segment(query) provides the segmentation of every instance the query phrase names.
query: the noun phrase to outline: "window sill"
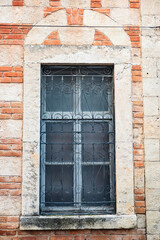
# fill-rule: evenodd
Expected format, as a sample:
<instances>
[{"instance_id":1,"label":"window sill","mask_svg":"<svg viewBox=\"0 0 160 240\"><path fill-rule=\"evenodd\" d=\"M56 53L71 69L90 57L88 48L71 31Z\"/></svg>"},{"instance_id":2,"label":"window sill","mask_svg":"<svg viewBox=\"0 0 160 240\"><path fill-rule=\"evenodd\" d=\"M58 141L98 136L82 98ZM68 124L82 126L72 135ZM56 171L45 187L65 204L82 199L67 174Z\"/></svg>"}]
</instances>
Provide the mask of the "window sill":
<instances>
[{"instance_id":1,"label":"window sill","mask_svg":"<svg viewBox=\"0 0 160 240\"><path fill-rule=\"evenodd\" d=\"M78 229L128 229L135 228L137 224L137 220L136 215L84 215L86 216L78 215L74 216L22 216L20 220L20 229L23 230L57 230Z\"/></svg>"}]
</instances>

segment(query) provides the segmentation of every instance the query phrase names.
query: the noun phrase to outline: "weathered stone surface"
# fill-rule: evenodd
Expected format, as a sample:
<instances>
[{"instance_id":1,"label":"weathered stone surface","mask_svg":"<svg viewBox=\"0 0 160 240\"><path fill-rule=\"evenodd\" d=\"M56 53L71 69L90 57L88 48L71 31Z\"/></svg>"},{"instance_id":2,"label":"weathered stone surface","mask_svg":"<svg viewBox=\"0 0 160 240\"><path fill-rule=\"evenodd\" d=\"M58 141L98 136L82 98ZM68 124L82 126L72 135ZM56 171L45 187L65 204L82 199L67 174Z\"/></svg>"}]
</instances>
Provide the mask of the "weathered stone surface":
<instances>
[{"instance_id":1,"label":"weathered stone surface","mask_svg":"<svg viewBox=\"0 0 160 240\"><path fill-rule=\"evenodd\" d=\"M160 235L159 234L157 235L147 235L147 240L160 240Z\"/></svg>"},{"instance_id":2,"label":"weathered stone surface","mask_svg":"<svg viewBox=\"0 0 160 240\"><path fill-rule=\"evenodd\" d=\"M130 45L130 41L129 37L123 29L124 28L116 28L116 26L119 26L115 19L113 20L107 16L103 14L99 13L95 11L89 10L85 10L84 13L84 25L89 26L97 26L96 29L97 29L106 35L111 41L114 45ZM104 24L106 26L110 26L109 28L105 27L106 28L103 28ZM99 28L98 26L103 26ZM113 29L112 27L113 25ZM118 35L118 39L117 37Z\"/></svg>"},{"instance_id":3,"label":"weathered stone surface","mask_svg":"<svg viewBox=\"0 0 160 240\"><path fill-rule=\"evenodd\" d=\"M148 97L151 96L159 96L160 83L159 78L155 78L147 79L149 78L144 78L143 81L143 90L144 96Z\"/></svg>"},{"instance_id":4,"label":"weathered stone surface","mask_svg":"<svg viewBox=\"0 0 160 240\"><path fill-rule=\"evenodd\" d=\"M156 78L157 76L157 62L155 58L146 58L144 59L143 60L143 65L142 74L144 78Z\"/></svg>"},{"instance_id":5,"label":"weathered stone surface","mask_svg":"<svg viewBox=\"0 0 160 240\"><path fill-rule=\"evenodd\" d=\"M42 6L46 6L45 7L49 6L49 0L24 0L24 6L37 6L35 7L40 6L38 7Z\"/></svg>"},{"instance_id":6,"label":"weathered stone surface","mask_svg":"<svg viewBox=\"0 0 160 240\"><path fill-rule=\"evenodd\" d=\"M0 175L10 175L14 176L15 175L20 176L21 174L21 160L22 160L21 158L13 157L0 157L0 166L4 166L0 168Z\"/></svg>"},{"instance_id":7,"label":"weathered stone surface","mask_svg":"<svg viewBox=\"0 0 160 240\"><path fill-rule=\"evenodd\" d=\"M141 229L145 228L146 224L145 222L146 220L146 216L141 214L137 214L137 227Z\"/></svg>"},{"instance_id":8,"label":"weathered stone surface","mask_svg":"<svg viewBox=\"0 0 160 240\"><path fill-rule=\"evenodd\" d=\"M40 158L40 152L39 143L34 142L30 143L24 143L23 146L23 154L24 152L23 161L23 182L22 201L22 213L24 216L27 215L39 215L39 177L40 161L39 156Z\"/></svg>"},{"instance_id":9,"label":"weathered stone surface","mask_svg":"<svg viewBox=\"0 0 160 240\"><path fill-rule=\"evenodd\" d=\"M114 215L97 215L93 216L89 215L83 216L84 215L80 215L78 216L38 216L40 217L35 216L31 216L21 217L21 227L20 225L21 230L39 230L44 229L42 230L64 229L62 230L69 229L117 229L126 228L124 229L134 228L136 225L136 216L134 215L127 216L123 215L118 216Z\"/></svg>"},{"instance_id":10,"label":"weathered stone surface","mask_svg":"<svg viewBox=\"0 0 160 240\"><path fill-rule=\"evenodd\" d=\"M23 48L22 46L8 45L1 45L0 48L0 66L15 66L19 65L22 66L23 62Z\"/></svg>"},{"instance_id":11,"label":"weathered stone surface","mask_svg":"<svg viewBox=\"0 0 160 240\"><path fill-rule=\"evenodd\" d=\"M147 227L148 225L147 230L148 234L158 235L160 232L160 212L156 211L147 211L146 218L147 216L146 220L147 218Z\"/></svg>"},{"instance_id":12,"label":"weathered stone surface","mask_svg":"<svg viewBox=\"0 0 160 240\"><path fill-rule=\"evenodd\" d=\"M144 169L138 168L137 167L134 171L135 177L135 188L144 188Z\"/></svg>"},{"instance_id":13,"label":"weathered stone surface","mask_svg":"<svg viewBox=\"0 0 160 240\"><path fill-rule=\"evenodd\" d=\"M30 45L32 46L25 46L25 62L26 64L31 63L54 63L52 64L57 63L62 64L62 62L65 64L69 63L72 64L77 64L81 63L88 64L113 64L113 61L115 64L119 63L123 64L130 63L131 60L130 55L130 49L127 47L119 47L93 46L36 46ZM39 76L39 72L37 72L37 76ZM129 74L131 77L131 72ZM30 74L32 73L27 73ZM25 75L24 78L26 77Z\"/></svg>"},{"instance_id":14,"label":"weathered stone surface","mask_svg":"<svg viewBox=\"0 0 160 240\"><path fill-rule=\"evenodd\" d=\"M119 26L124 25L135 25L135 26L140 24L140 14L138 9L127 8L123 9L117 8L113 8L111 12L111 18L115 20L113 21L116 21Z\"/></svg>"},{"instance_id":15,"label":"weathered stone surface","mask_svg":"<svg viewBox=\"0 0 160 240\"><path fill-rule=\"evenodd\" d=\"M151 161L149 162L156 161L160 161L160 140L158 139L145 139L145 161Z\"/></svg>"},{"instance_id":16,"label":"weathered stone surface","mask_svg":"<svg viewBox=\"0 0 160 240\"><path fill-rule=\"evenodd\" d=\"M61 3L63 7L68 8L68 7L75 8L88 8L89 10L90 6L90 0L61 0Z\"/></svg>"},{"instance_id":17,"label":"weathered stone surface","mask_svg":"<svg viewBox=\"0 0 160 240\"><path fill-rule=\"evenodd\" d=\"M143 59L145 59L147 57L151 58L158 57L160 56L160 40L159 36L156 36L153 31L154 36L151 35L153 34L149 34L150 32L150 30L147 34L147 29L142 32L148 35L146 36L142 36L143 53Z\"/></svg>"},{"instance_id":18,"label":"weathered stone surface","mask_svg":"<svg viewBox=\"0 0 160 240\"><path fill-rule=\"evenodd\" d=\"M151 188L153 189L147 188L146 191L146 202L147 210L152 211L160 211L160 200L159 202L160 198L160 185L159 188Z\"/></svg>"},{"instance_id":19,"label":"weathered stone surface","mask_svg":"<svg viewBox=\"0 0 160 240\"><path fill-rule=\"evenodd\" d=\"M22 101L22 84L4 84L6 83L2 84L1 82L0 89L0 101Z\"/></svg>"},{"instance_id":20,"label":"weathered stone surface","mask_svg":"<svg viewBox=\"0 0 160 240\"><path fill-rule=\"evenodd\" d=\"M132 141L132 117L131 94L131 65L127 64L123 65L124 64L119 64L115 65L115 74L116 72L115 79L115 110L116 118L115 122L116 136L116 141L122 141L120 142L127 141ZM124 92L123 93L123 94L120 93ZM123 129L123 131L120 130Z\"/></svg>"},{"instance_id":21,"label":"weathered stone surface","mask_svg":"<svg viewBox=\"0 0 160 240\"><path fill-rule=\"evenodd\" d=\"M143 16L144 14L149 15L149 14L151 15L160 14L160 4L159 0L151 0L153 1L147 0L142 0L142 8L141 8Z\"/></svg>"},{"instance_id":22,"label":"weathered stone surface","mask_svg":"<svg viewBox=\"0 0 160 240\"><path fill-rule=\"evenodd\" d=\"M40 21L43 17L43 7L28 7L24 6L23 8L19 7L10 7L0 8L0 22L3 23L14 23L23 24L21 23L27 24L31 23L30 24Z\"/></svg>"},{"instance_id":23,"label":"weathered stone surface","mask_svg":"<svg viewBox=\"0 0 160 240\"><path fill-rule=\"evenodd\" d=\"M145 172L146 176L146 188L152 188L159 189L160 187L160 179L159 175L160 171L160 162L146 162L145 166L146 170L145 169L146 174Z\"/></svg>"},{"instance_id":24,"label":"weathered stone surface","mask_svg":"<svg viewBox=\"0 0 160 240\"><path fill-rule=\"evenodd\" d=\"M129 7L129 3L128 0L102 0L102 7L106 8L111 7L124 8L128 8Z\"/></svg>"},{"instance_id":25,"label":"weathered stone surface","mask_svg":"<svg viewBox=\"0 0 160 240\"><path fill-rule=\"evenodd\" d=\"M132 142L118 142L116 145L116 176L117 181L116 186L117 200L119 204L117 206L117 212L121 214L133 214L133 210L134 201L132 191L133 193L133 176L133 167L132 162L133 164L132 155Z\"/></svg>"},{"instance_id":26,"label":"weathered stone surface","mask_svg":"<svg viewBox=\"0 0 160 240\"><path fill-rule=\"evenodd\" d=\"M81 28L75 27L70 27L66 28L60 28L59 30L59 34L61 42L64 45L92 45L93 41L94 41L94 37L95 31L93 28L85 28L79 27Z\"/></svg>"},{"instance_id":27,"label":"weathered stone surface","mask_svg":"<svg viewBox=\"0 0 160 240\"><path fill-rule=\"evenodd\" d=\"M143 15L142 18L142 25L145 26L155 26L155 16L153 15ZM143 33L141 34L145 34L145 30L141 32Z\"/></svg>"},{"instance_id":28,"label":"weathered stone surface","mask_svg":"<svg viewBox=\"0 0 160 240\"><path fill-rule=\"evenodd\" d=\"M66 11L64 10L58 10L60 11L53 12L53 13L49 15L45 18L38 22L30 31L26 38L25 43L26 44L42 44L47 37L54 31L58 29L58 27L54 27L55 26L63 26L67 25L67 18ZM40 28L36 26L36 25L40 25L43 26L48 25L48 27L43 27L45 28L40 27ZM53 26L53 27L49 27L49 25Z\"/></svg>"},{"instance_id":29,"label":"weathered stone surface","mask_svg":"<svg viewBox=\"0 0 160 240\"><path fill-rule=\"evenodd\" d=\"M5 0L0 0L0 6L8 6L8 5L12 6L12 0L7 0L3 1Z\"/></svg>"},{"instance_id":30,"label":"weathered stone surface","mask_svg":"<svg viewBox=\"0 0 160 240\"><path fill-rule=\"evenodd\" d=\"M144 127L145 127L144 131L146 138L153 138L157 139L155 138L159 139L160 133L160 118L158 117L145 117L144 120Z\"/></svg>"},{"instance_id":31,"label":"weathered stone surface","mask_svg":"<svg viewBox=\"0 0 160 240\"><path fill-rule=\"evenodd\" d=\"M13 216L20 215L21 199L21 197L19 196L0 196L0 215L3 216L8 216L6 215Z\"/></svg>"},{"instance_id":32,"label":"weathered stone surface","mask_svg":"<svg viewBox=\"0 0 160 240\"><path fill-rule=\"evenodd\" d=\"M4 138L21 138L22 136L22 121L20 120L0 120L0 137L2 138L6 137Z\"/></svg>"},{"instance_id":33,"label":"weathered stone surface","mask_svg":"<svg viewBox=\"0 0 160 240\"><path fill-rule=\"evenodd\" d=\"M144 115L152 116L160 114L159 113L159 101L158 97L144 97Z\"/></svg>"}]
</instances>

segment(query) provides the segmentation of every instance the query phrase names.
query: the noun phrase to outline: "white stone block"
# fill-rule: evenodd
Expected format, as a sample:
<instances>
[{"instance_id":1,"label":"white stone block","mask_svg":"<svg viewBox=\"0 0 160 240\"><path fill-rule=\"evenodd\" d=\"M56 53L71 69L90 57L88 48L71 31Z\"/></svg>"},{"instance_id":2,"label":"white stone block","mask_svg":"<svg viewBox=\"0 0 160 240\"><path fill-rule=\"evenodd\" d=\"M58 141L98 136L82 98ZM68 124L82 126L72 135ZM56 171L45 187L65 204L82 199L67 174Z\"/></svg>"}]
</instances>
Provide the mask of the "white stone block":
<instances>
[{"instance_id":1,"label":"white stone block","mask_svg":"<svg viewBox=\"0 0 160 240\"><path fill-rule=\"evenodd\" d=\"M151 15L160 14L160 4L159 0L151 0L153 1L149 0L142 0L141 4L142 8L141 6L142 15Z\"/></svg>"},{"instance_id":2,"label":"white stone block","mask_svg":"<svg viewBox=\"0 0 160 240\"><path fill-rule=\"evenodd\" d=\"M0 196L0 215L5 216L16 216L18 215L19 217L20 213L21 201L21 197L19 196Z\"/></svg>"},{"instance_id":3,"label":"white stone block","mask_svg":"<svg viewBox=\"0 0 160 240\"><path fill-rule=\"evenodd\" d=\"M84 8L82 9L87 8L89 9L90 7L90 0L61 0L61 3L63 7L68 8Z\"/></svg>"},{"instance_id":4,"label":"white stone block","mask_svg":"<svg viewBox=\"0 0 160 240\"><path fill-rule=\"evenodd\" d=\"M155 161L159 161L160 159L160 146L159 139L145 139L145 161L153 162Z\"/></svg>"},{"instance_id":5,"label":"white stone block","mask_svg":"<svg viewBox=\"0 0 160 240\"><path fill-rule=\"evenodd\" d=\"M95 11L89 10L85 10L84 13L84 25L89 26L102 26L102 27L98 28L98 27L95 28L97 29L106 35L111 41L114 45L126 45L126 46L130 45L130 41L129 37L125 31L124 32L123 28L115 27L120 25L118 24L114 18L114 17L111 18L103 14L99 13ZM110 28L103 28L103 25L104 26L110 26Z\"/></svg>"},{"instance_id":6,"label":"white stone block","mask_svg":"<svg viewBox=\"0 0 160 240\"><path fill-rule=\"evenodd\" d=\"M15 7L8 7L0 8L0 22L2 23L6 23L31 24L35 23L39 21L43 18L43 7L26 7L28 6L19 7L13 6Z\"/></svg>"},{"instance_id":7,"label":"white stone block","mask_svg":"<svg viewBox=\"0 0 160 240\"><path fill-rule=\"evenodd\" d=\"M129 3L128 0L102 0L102 7L105 8L115 8L113 7L118 8L128 8L129 7Z\"/></svg>"},{"instance_id":8,"label":"white stone block","mask_svg":"<svg viewBox=\"0 0 160 240\"><path fill-rule=\"evenodd\" d=\"M149 78L144 78L143 81L143 90L144 96L149 97L155 96L155 97L159 96L160 92L160 82L158 78L154 78L148 79Z\"/></svg>"},{"instance_id":9,"label":"white stone block","mask_svg":"<svg viewBox=\"0 0 160 240\"><path fill-rule=\"evenodd\" d=\"M160 187L160 179L159 175L160 171L160 162L146 162L145 166L146 176L146 188L150 188L159 189Z\"/></svg>"},{"instance_id":10,"label":"white stone block","mask_svg":"<svg viewBox=\"0 0 160 240\"><path fill-rule=\"evenodd\" d=\"M22 84L13 84L15 83L11 84L1 83L0 88L0 101L22 101Z\"/></svg>"},{"instance_id":11,"label":"white stone block","mask_svg":"<svg viewBox=\"0 0 160 240\"><path fill-rule=\"evenodd\" d=\"M0 0L0 6L10 6L8 5L12 6L12 0Z\"/></svg>"},{"instance_id":12,"label":"white stone block","mask_svg":"<svg viewBox=\"0 0 160 240\"><path fill-rule=\"evenodd\" d=\"M135 168L134 172L135 176L135 188L144 188L144 169L139 168Z\"/></svg>"},{"instance_id":13,"label":"white stone block","mask_svg":"<svg viewBox=\"0 0 160 240\"><path fill-rule=\"evenodd\" d=\"M79 27L81 28L75 27L70 27L66 28L60 28L59 30L59 34L61 42L64 45L92 45L93 41L94 41L94 37L95 31L93 28L85 28Z\"/></svg>"},{"instance_id":14,"label":"white stone block","mask_svg":"<svg viewBox=\"0 0 160 240\"><path fill-rule=\"evenodd\" d=\"M54 12L46 17L47 18L44 18L36 24L39 25L43 26L47 25L50 26L48 25L54 26L52 27L39 27L35 25L28 34L25 41L25 44L42 44L45 39L54 31L58 29L58 27L54 27L55 26L63 26L67 25L67 18L66 11L62 9L63 10L61 10Z\"/></svg>"},{"instance_id":15,"label":"white stone block","mask_svg":"<svg viewBox=\"0 0 160 240\"><path fill-rule=\"evenodd\" d=\"M153 138L157 139L155 138L159 139L160 133L160 118L158 117L145 117L144 120L144 131L146 138Z\"/></svg>"},{"instance_id":16,"label":"white stone block","mask_svg":"<svg viewBox=\"0 0 160 240\"><path fill-rule=\"evenodd\" d=\"M142 62L143 66L142 71L142 76L146 78L156 78L157 76L157 62L155 58L143 58Z\"/></svg>"},{"instance_id":17,"label":"white stone block","mask_svg":"<svg viewBox=\"0 0 160 240\"><path fill-rule=\"evenodd\" d=\"M22 136L22 121L20 120L0 120L0 137L3 138L4 138L5 135L5 138L21 138Z\"/></svg>"},{"instance_id":18,"label":"white stone block","mask_svg":"<svg viewBox=\"0 0 160 240\"><path fill-rule=\"evenodd\" d=\"M160 231L160 212L156 211L147 211L146 215L147 223L147 232L148 234L157 235L155 234L159 235ZM152 239L154 239L153 237Z\"/></svg>"},{"instance_id":19,"label":"white stone block","mask_svg":"<svg viewBox=\"0 0 160 240\"><path fill-rule=\"evenodd\" d=\"M37 7L44 6L46 7L49 6L49 0L24 0L24 6L33 6Z\"/></svg>"},{"instance_id":20,"label":"white stone block","mask_svg":"<svg viewBox=\"0 0 160 240\"><path fill-rule=\"evenodd\" d=\"M146 208L148 212L148 210L151 211L159 211L160 207L160 186L159 189L155 188L149 189L151 188L147 188L146 191Z\"/></svg>"},{"instance_id":21,"label":"white stone block","mask_svg":"<svg viewBox=\"0 0 160 240\"><path fill-rule=\"evenodd\" d=\"M145 215L139 214L137 214L137 227L141 229L145 228L146 224L146 219Z\"/></svg>"},{"instance_id":22,"label":"white stone block","mask_svg":"<svg viewBox=\"0 0 160 240\"><path fill-rule=\"evenodd\" d=\"M144 115L152 116L160 114L159 113L159 102L158 97L144 97Z\"/></svg>"},{"instance_id":23,"label":"white stone block","mask_svg":"<svg viewBox=\"0 0 160 240\"><path fill-rule=\"evenodd\" d=\"M111 11L111 18L115 20L113 21L116 21L119 26L124 25L136 25L136 26L140 24L140 16L139 9L127 8L123 9L119 8L113 8Z\"/></svg>"},{"instance_id":24,"label":"white stone block","mask_svg":"<svg viewBox=\"0 0 160 240\"><path fill-rule=\"evenodd\" d=\"M22 66L23 64L23 48L22 46L10 45L1 45L0 50L0 66Z\"/></svg>"},{"instance_id":25,"label":"white stone block","mask_svg":"<svg viewBox=\"0 0 160 240\"><path fill-rule=\"evenodd\" d=\"M0 175L5 175L20 176L21 174L21 158L15 157L0 157L0 166L4 166L0 168Z\"/></svg>"}]
</instances>

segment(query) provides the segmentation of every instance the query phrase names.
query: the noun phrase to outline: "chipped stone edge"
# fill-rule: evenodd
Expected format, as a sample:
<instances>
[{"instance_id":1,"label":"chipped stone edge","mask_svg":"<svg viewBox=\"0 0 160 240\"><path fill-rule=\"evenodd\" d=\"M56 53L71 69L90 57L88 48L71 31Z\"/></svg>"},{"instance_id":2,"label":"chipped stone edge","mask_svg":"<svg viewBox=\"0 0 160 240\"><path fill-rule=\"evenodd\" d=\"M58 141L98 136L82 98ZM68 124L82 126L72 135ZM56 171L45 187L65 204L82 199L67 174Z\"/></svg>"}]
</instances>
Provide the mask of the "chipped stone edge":
<instances>
[{"instance_id":1,"label":"chipped stone edge","mask_svg":"<svg viewBox=\"0 0 160 240\"><path fill-rule=\"evenodd\" d=\"M137 216L135 215L82 215L71 216L67 215L68 216L62 215L57 215L55 216L21 216L20 221L20 229L23 230L54 230L81 229L131 229L136 227L137 225Z\"/></svg>"}]
</instances>

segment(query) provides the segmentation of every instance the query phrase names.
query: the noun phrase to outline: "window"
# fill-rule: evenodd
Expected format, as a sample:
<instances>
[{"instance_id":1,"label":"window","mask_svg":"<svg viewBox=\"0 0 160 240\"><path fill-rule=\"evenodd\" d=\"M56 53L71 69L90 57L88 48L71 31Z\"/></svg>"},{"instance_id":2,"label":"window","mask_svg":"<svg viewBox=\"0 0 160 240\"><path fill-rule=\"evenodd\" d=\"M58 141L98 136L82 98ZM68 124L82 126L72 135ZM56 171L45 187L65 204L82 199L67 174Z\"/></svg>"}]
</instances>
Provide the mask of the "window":
<instances>
[{"instance_id":1,"label":"window","mask_svg":"<svg viewBox=\"0 0 160 240\"><path fill-rule=\"evenodd\" d=\"M113 66L89 66L85 65L81 66L56 66L43 65L42 70L41 110L41 213L62 213L79 213L83 214L87 213L115 213L115 196L114 143L114 107L113 74Z\"/></svg>"}]
</instances>

